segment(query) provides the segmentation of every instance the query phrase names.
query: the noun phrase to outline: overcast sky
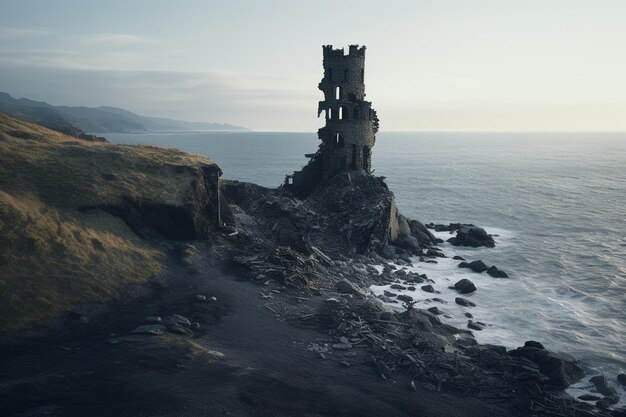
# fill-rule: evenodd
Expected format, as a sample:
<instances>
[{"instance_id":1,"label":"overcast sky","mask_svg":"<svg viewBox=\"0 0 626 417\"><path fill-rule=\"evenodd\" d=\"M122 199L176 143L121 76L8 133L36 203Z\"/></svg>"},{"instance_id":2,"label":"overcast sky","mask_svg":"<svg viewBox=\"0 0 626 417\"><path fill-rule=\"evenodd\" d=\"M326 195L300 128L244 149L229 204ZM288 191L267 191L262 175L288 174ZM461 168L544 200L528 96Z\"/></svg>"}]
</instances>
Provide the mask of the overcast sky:
<instances>
[{"instance_id":1,"label":"overcast sky","mask_svg":"<svg viewBox=\"0 0 626 417\"><path fill-rule=\"evenodd\" d=\"M382 130L626 130L626 0L537 0L523 1L493 0L373 1L363 0L265 1L147 0L69 1L0 0L0 90L15 96L47 101L58 105L118 106L144 115L170 117L186 120L226 122L259 130L314 131L324 123L316 118L317 102L323 96L316 87L322 75L322 44L345 46L355 43L366 45L366 92L380 116Z\"/></svg>"}]
</instances>

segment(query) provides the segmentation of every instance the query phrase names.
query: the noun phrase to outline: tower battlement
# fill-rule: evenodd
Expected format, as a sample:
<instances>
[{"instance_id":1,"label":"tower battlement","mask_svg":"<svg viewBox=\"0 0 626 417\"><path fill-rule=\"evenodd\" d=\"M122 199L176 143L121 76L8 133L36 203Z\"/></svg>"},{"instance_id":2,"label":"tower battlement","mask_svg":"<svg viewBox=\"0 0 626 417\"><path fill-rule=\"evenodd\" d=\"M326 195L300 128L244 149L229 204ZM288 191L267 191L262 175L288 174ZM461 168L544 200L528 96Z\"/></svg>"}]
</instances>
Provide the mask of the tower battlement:
<instances>
[{"instance_id":1,"label":"tower battlement","mask_svg":"<svg viewBox=\"0 0 626 417\"><path fill-rule=\"evenodd\" d=\"M379 124L376 112L371 106L371 102L365 100L365 46L350 45L348 54L344 53L344 48L336 49L326 44L323 48L323 60L324 76L318 86L324 95L324 99L318 103L318 118L323 114L325 119L325 126L317 131L321 143L318 150L303 169L286 178L284 186L295 194L305 198L322 181L344 171L352 171L356 174L361 173L369 174L371 170L371 150L375 142L375 134L378 130Z\"/></svg>"},{"instance_id":2,"label":"tower battlement","mask_svg":"<svg viewBox=\"0 0 626 417\"><path fill-rule=\"evenodd\" d=\"M365 55L366 46L360 46L357 44L353 45L349 45L348 54L345 54L345 48L338 49L334 49L332 45L323 45L323 58L326 59L326 58L359 57L364 59Z\"/></svg>"}]
</instances>

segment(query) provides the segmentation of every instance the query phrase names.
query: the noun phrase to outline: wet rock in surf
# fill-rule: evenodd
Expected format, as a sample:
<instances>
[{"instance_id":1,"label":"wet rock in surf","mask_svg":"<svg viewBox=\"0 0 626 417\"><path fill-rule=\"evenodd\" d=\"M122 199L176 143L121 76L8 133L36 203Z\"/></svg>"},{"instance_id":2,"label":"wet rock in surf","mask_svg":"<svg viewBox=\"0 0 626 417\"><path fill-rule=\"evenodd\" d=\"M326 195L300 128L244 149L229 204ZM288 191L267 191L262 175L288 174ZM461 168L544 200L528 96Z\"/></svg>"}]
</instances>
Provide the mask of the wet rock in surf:
<instances>
[{"instance_id":1,"label":"wet rock in surf","mask_svg":"<svg viewBox=\"0 0 626 417\"><path fill-rule=\"evenodd\" d=\"M530 340L532 341L526 341L524 345L526 347L530 347L540 349L545 349L543 345L539 342L535 341Z\"/></svg>"},{"instance_id":2,"label":"wet rock in surf","mask_svg":"<svg viewBox=\"0 0 626 417\"><path fill-rule=\"evenodd\" d=\"M455 283L454 288L462 294L467 294L476 291L476 286L468 279L462 279Z\"/></svg>"},{"instance_id":3,"label":"wet rock in surf","mask_svg":"<svg viewBox=\"0 0 626 417\"><path fill-rule=\"evenodd\" d=\"M411 296L404 294L402 294L397 296L397 300L401 301L402 302L409 303L413 301L413 299Z\"/></svg>"},{"instance_id":4,"label":"wet rock in surf","mask_svg":"<svg viewBox=\"0 0 626 417\"><path fill-rule=\"evenodd\" d=\"M538 365L541 372L549 378L551 384L564 388L579 380L584 376L584 372L580 364L580 361L572 356L564 353L553 352L533 346L526 345L513 350L508 353L513 356L524 357L534 362Z\"/></svg>"},{"instance_id":5,"label":"wet rock in surf","mask_svg":"<svg viewBox=\"0 0 626 417\"><path fill-rule=\"evenodd\" d=\"M426 292L433 293L435 291L432 285L428 284L430 285L425 285L421 287L422 290Z\"/></svg>"},{"instance_id":6,"label":"wet rock in surf","mask_svg":"<svg viewBox=\"0 0 626 417\"><path fill-rule=\"evenodd\" d=\"M617 391L612 386L608 385L607 378L603 375L597 375L589 379L590 381L595 387L598 392L606 396L616 395Z\"/></svg>"},{"instance_id":7,"label":"wet rock in surf","mask_svg":"<svg viewBox=\"0 0 626 417\"><path fill-rule=\"evenodd\" d=\"M459 269L460 268L467 268L477 273L481 273L487 270L488 270L488 268L485 263L481 260L475 260L477 261L467 262L462 262L458 264Z\"/></svg>"},{"instance_id":8,"label":"wet rock in surf","mask_svg":"<svg viewBox=\"0 0 626 417\"><path fill-rule=\"evenodd\" d=\"M626 374L620 373L622 374L617 375L617 380L620 384L626 388Z\"/></svg>"},{"instance_id":9,"label":"wet rock in surf","mask_svg":"<svg viewBox=\"0 0 626 417\"><path fill-rule=\"evenodd\" d=\"M464 298L460 297L456 297L455 300L456 304L458 304L465 307L475 307L476 305L476 304Z\"/></svg>"},{"instance_id":10,"label":"wet rock in surf","mask_svg":"<svg viewBox=\"0 0 626 417\"><path fill-rule=\"evenodd\" d=\"M478 227L463 225L457 229L456 236L447 240L450 243L454 246L484 247L495 248L495 242L492 236L483 229Z\"/></svg>"},{"instance_id":11,"label":"wet rock in surf","mask_svg":"<svg viewBox=\"0 0 626 417\"><path fill-rule=\"evenodd\" d=\"M484 323L480 322L475 322L471 320L468 320L467 328L474 330L481 331L484 329L485 325Z\"/></svg>"},{"instance_id":12,"label":"wet rock in surf","mask_svg":"<svg viewBox=\"0 0 626 417\"><path fill-rule=\"evenodd\" d=\"M508 278L508 274L505 272L499 269L494 265L487 269L487 274L493 277L498 278Z\"/></svg>"},{"instance_id":13,"label":"wet rock in surf","mask_svg":"<svg viewBox=\"0 0 626 417\"><path fill-rule=\"evenodd\" d=\"M429 312L435 315L440 315L443 313L439 309L439 308L435 306L427 309Z\"/></svg>"}]
</instances>

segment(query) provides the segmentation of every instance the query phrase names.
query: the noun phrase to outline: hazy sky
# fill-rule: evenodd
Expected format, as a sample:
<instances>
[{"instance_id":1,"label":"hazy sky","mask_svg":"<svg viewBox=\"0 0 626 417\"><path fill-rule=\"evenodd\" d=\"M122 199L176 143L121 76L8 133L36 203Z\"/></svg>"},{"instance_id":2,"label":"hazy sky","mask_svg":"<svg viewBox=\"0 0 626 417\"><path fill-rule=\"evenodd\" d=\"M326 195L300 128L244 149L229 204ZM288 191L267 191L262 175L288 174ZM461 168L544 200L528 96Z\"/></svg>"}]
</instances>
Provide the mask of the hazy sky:
<instances>
[{"instance_id":1,"label":"hazy sky","mask_svg":"<svg viewBox=\"0 0 626 417\"><path fill-rule=\"evenodd\" d=\"M0 0L0 91L57 104L97 106L116 105L144 115L172 117L185 120L226 122L260 130L314 131L324 123L316 118L317 102L323 96L316 87L322 75L321 46L328 43L339 47L354 43L366 44L366 92L380 115L382 130L626 130L626 0L538 0L522 1L496 0L370 1L364 0L264 1L172 1Z\"/></svg>"}]
</instances>

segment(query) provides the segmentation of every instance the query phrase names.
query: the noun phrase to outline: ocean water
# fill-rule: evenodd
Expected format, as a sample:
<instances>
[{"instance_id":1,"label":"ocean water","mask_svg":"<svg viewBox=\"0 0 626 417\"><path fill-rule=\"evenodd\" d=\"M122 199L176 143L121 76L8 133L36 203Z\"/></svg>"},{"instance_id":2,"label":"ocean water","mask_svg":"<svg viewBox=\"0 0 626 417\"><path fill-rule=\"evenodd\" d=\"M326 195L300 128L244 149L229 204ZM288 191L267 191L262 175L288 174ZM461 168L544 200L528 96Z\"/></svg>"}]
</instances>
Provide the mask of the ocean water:
<instances>
[{"instance_id":1,"label":"ocean water","mask_svg":"<svg viewBox=\"0 0 626 417\"><path fill-rule=\"evenodd\" d=\"M460 327L467 326L466 310L474 314L474 320L487 323L485 330L474 332L479 342L503 344L510 348L522 345L527 340L541 341L548 349L567 352L581 358L588 376L603 373L615 384L616 375L626 370L626 133L383 133L378 133L372 159L374 174L384 176L396 196L398 207L406 216L426 222L445 223L453 222L474 223L497 235L495 249L457 248L445 243L442 247L448 256L460 255L469 260L482 259L487 265L496 265L510 274L510 279L497 279L459 269L451 258L441 260L438 264L416 263L415 270L427 274L448 304L438 304L425 300L433 295L418 290L409 294L416 298L420 307L437 306L448 315L444 320ZM314 152L318 144L315 133L267 133L248 132L128 135L105 135L114 143L140 143L174 147L208 156L216 160L227 178L253 182L268 186L278 186L286 174L298 169L306 162L303 154ZM479 290L465 297L476 303L477 307L469 309L454 304L454 292L446 288L461 278L470 278ZM572 388L574 394L591 386L584 380ZM372 288L380 293L385 288Z\"/></svg>"}]
</instances>

